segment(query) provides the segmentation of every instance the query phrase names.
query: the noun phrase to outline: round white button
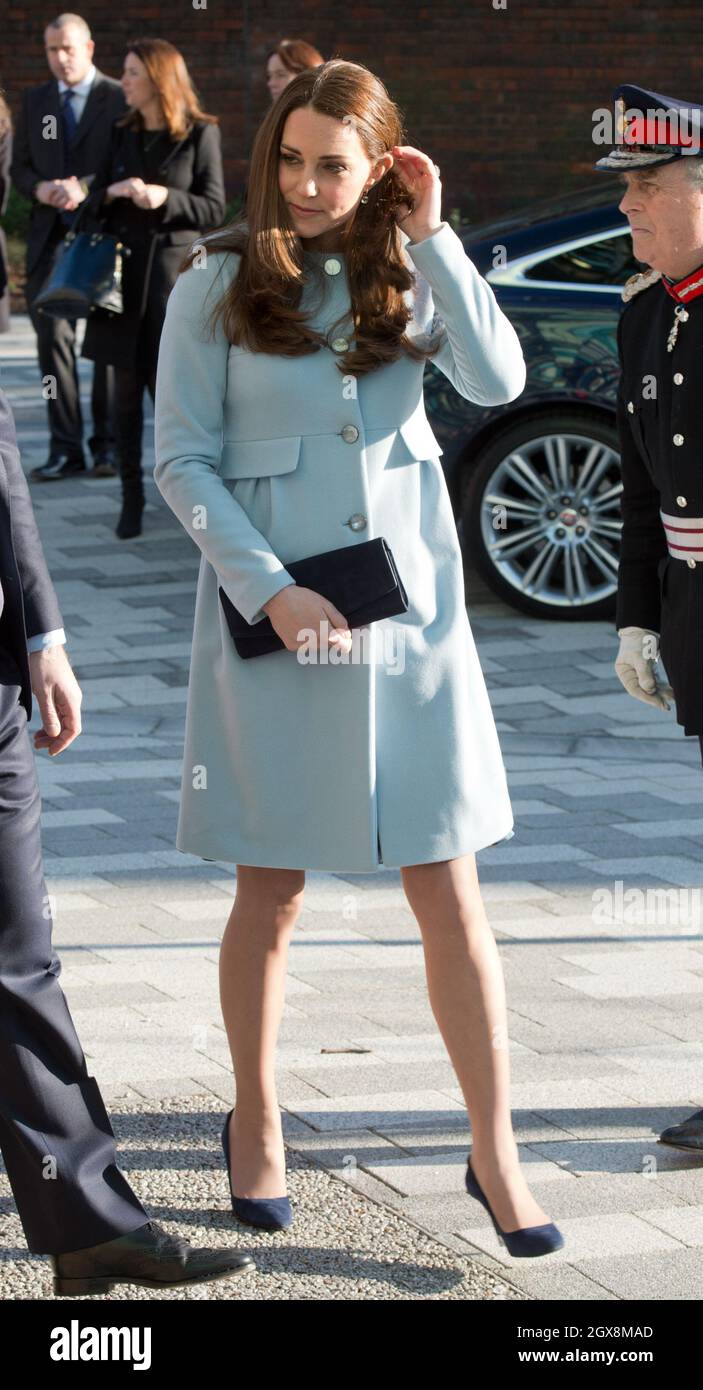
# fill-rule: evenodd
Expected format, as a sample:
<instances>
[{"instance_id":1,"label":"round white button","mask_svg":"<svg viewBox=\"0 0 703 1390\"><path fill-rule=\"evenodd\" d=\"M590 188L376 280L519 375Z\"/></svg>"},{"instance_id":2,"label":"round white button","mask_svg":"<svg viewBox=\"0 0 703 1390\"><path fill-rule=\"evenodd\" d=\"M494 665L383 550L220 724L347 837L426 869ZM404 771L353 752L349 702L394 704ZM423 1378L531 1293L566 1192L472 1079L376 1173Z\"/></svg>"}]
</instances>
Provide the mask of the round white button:
<instances>
[{"instance_id":1,"label":"round white button","mask_svg":"<svg viewBox=\"0 0 703 1390\"><path fill-rule=\"evenodd\" d=\"M634 413L634 405L632 401L627 402L627 409L629 413Z\"/></svg>"},{"instance_id":2,"label":"round white button","mask_svg":"<svg viewBox=\"0 0 703 1390\"><path fill-rule=\"evenodd\" d=\"M678 496L676 499L677 505L683 508L688 505L686 497L682 496Z\"/></svg>"},{"instance_id":3,"label":"round white button","mask_svg":"<svg viewBox=\"0 0 703 1390\"><path fill-rule=\"evenodd\" d=\"M331 344L332 348L335 352L342 353L346 352L349 346L349 343L347 339L343 337L339 337L334 339Z\"/></svg>"},{"instance_id":4,"label":"round white button","mask_svg":"<svg viewBox=\"0 0 703 1390\"><path fill-rule=\"evenodd\" d=\"M673 377L674 383L678 385L682 383L684 379L682 372L676 372Z\"/></svg>"},{"instance_id":5,"label":"round white button","mask_svg":"<svg viewBox=\"0 0 703 1390\"><path fill-rule=\"evenodd\" d=\"M327 273L331 275L337 275L341 270L341 263L337 258L331 257L324 262L324 268Z\"/></svg>"},{"instance_id":6,"label":"round white button","mask_svg":"<svg viewBox=\"0 0 703 1390\"><path fill-rule=\"evenodd\" d=\"M684 440L684 436L678 433L673 436L673 441L674 445L679 446L683 444Z\"/></svg>"},{"instance_id":7,"label":"round white button","mask_svg":"<svg viewBox=\"0 0 703 1390\"><path fill-rule=\"evenodd\" d=\"M687 564L689 568L696 568L696 560L691 557L687 558Z\"/></svg>"},{"instance_id":8,"label":"round white button","mask_svg":"<svg viewBox=\"0 0 703 1390\"><path fill-rule=\"evenodd\" d=\"M358 531L366 528L367 524L367 517L363 514L353 514L350 518L348 524L352 530Z\"/></svg>"},{"instance_id":9,"label":"round white button","mask_svg":"<svg viewBox=\"0 0 703 1390\"><path fill-rule=\"evenodd\" d=\"M354 424L349 424L342 427L341 434L345 442L352 443L359 439L359 430Z\"/></svg>"}]
</instances>

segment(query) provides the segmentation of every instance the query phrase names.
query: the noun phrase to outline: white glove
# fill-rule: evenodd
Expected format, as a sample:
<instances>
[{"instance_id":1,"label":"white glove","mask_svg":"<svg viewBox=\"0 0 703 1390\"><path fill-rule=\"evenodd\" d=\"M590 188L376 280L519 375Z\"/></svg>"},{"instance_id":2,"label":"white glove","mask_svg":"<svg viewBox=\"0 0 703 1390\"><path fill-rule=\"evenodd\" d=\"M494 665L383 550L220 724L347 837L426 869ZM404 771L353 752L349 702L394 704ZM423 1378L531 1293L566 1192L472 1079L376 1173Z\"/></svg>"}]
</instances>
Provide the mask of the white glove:
<instances>
[{"instance_id":1,"label":"white glove","mask_svg":"<svg viewBox=\"0 0 703 1390\"><path fill-rule=\"evenodd\" d=\"M674 692L671 686L657 681L654 671L654 665L659 659L659 635L647 629L631 626L617 630L621 641L615 664L616 674L629 694L660 709L670 710L667 697L673 700Z\"/></svg>"}]
</instances>

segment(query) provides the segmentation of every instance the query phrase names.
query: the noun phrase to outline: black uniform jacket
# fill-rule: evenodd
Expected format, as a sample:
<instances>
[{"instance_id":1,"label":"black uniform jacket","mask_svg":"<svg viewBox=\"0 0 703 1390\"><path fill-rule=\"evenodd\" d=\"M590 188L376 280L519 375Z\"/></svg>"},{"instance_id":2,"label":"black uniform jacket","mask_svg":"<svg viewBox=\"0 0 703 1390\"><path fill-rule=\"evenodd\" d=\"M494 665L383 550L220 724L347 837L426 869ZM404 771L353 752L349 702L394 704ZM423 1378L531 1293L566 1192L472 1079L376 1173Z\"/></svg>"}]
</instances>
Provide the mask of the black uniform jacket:
<instances>
[{"instance_id":1,"label":"black uniform jacket","mask_svg":"<svg viewBox=\"0 0 703 1390\"><path fill-rule=\"evenodd\" d=\"M621 506L623 528L615 626L636 625L660 633L660 654L675 695L677 720L687 734L703 734L703 561L670 556L661 513L675 520L703 518L703 294L692 293L681 302L689 317L680 324L672 351L666 350L677 304L659 276L627 302L617 325L621 370L618 398L618 424L621 450L623 490ZM703 269L679 283L679 287L703 277Z\"/></svg>"},{"instance_id":2,"label":"black uniform jacket","mask_svg":"<svg viewBox=\"0 0 703 1390\"><path fill-rule=\"evenodd\" d=\"M226 206L219 126L199 120L181 141L169 141L157 172L147 172L137 131L115 125L111 145L102 166L96 171L85 213L87 231L101 224L107 232L117 235L130 250L123 267L124 313L111 315L99 309L88 317L82 351L84 357L118 366L131 366L138 356L155 357L168 298L187 248L201 234L222 225ZM140 209L127 197L104 203L104 192L111 183L139 175L145 182L167 185L169 192L165 203L159 209Z\"/></svg>"}]
</instances>

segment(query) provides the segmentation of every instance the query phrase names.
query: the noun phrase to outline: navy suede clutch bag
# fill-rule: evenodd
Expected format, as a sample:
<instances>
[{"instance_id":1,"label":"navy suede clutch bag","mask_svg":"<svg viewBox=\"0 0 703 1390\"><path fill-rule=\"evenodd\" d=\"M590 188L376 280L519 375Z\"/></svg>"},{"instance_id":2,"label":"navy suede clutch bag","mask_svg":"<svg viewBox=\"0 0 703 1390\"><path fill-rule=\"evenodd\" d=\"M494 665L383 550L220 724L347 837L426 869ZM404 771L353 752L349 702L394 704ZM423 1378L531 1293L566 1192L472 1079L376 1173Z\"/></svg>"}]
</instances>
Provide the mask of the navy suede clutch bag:
<instances>
[{"instance_id":1,"label":"navy suede clutch bag","mask_svg":"<svg viewBox=\"0 0 703 1390\"><path fill-rule=\"evenodd\" d=\"M350 629L361 627L381 619L397 615L408 610L407 594L397 570L393 555L385 538L378 538L309 556L285 565L286 571L302 586L314 590L332 602L346 618ZM219 585L218 591L235 648L241 657L249 658L286 648L267 615L255 624L249 624Z\"/></svg>"}]
</instances>

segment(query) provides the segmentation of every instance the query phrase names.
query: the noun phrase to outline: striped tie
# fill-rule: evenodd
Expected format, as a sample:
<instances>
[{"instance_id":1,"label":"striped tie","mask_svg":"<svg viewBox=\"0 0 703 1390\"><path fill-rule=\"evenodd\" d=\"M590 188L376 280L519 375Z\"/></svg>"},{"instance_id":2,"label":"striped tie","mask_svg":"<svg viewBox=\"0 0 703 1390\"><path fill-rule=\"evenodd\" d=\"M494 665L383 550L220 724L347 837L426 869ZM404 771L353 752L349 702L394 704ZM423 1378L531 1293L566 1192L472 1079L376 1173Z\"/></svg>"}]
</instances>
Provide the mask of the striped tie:
<instances>
[{"instance_id":1,"label":"striped tie","mask_svg":"<svg viewBox=\"0 0 703 1390\"><path fill-rule=\"evenodd\" d=\"M72 99L75 94L72 88L68 88L62 95L61 115L63 128L63 177L67 176L69 172L70 155L77 128L76 116L72 104ZM59 214L61 220L67 227L71 226L78 210L70 211L63 211Z\"/></svg>"}]
</instances>

